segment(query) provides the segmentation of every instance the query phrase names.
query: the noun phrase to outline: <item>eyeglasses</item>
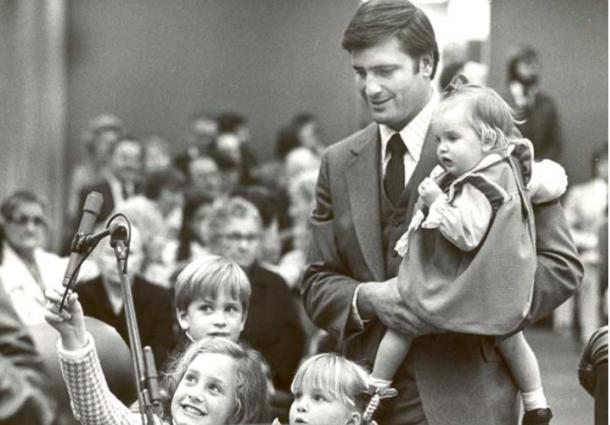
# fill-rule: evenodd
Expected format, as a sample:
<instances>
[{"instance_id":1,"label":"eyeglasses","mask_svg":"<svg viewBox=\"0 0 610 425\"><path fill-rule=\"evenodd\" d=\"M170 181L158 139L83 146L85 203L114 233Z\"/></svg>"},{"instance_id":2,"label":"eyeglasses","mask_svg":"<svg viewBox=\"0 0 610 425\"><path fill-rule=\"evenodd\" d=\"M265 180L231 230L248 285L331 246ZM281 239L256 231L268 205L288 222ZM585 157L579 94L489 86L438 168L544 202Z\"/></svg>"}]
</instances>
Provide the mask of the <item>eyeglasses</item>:
<instances>
[{"instance_id":1,"label":"eyeglasses","mask_svg":"<svg viewBox=\"0 0 610 425\"><path fill-rule=\"evenodd\" d=\"M18 216L11 217L9 221L20 226L24 226L31 222L36 226L45 226L47 223L45 218L40 216L17 215Z\"/></svg>"},{"instance_id":2,"label":"eyeglasses","mask_svg":"<svg viewBox=\"0 0 610 425\"><path fill-rule=\"evenodd\" d=\"M246 241L251 243L259 240L261 236L259 233L254 233L244 234L238 233L234 232L236 233L227 233L222 235L225 239L231 242L237 242Z\"/></svg>"}]
</instances>

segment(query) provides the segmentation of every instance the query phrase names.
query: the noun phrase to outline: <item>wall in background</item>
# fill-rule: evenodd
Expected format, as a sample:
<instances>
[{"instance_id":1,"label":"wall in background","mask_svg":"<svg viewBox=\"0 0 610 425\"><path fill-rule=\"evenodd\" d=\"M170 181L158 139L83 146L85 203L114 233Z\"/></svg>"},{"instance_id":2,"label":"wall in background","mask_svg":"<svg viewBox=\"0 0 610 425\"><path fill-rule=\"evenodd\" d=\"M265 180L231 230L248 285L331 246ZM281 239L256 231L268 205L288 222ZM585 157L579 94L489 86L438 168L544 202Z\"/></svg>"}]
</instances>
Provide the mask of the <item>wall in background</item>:
<instances>
[{"instance_id":1,"label":"wall in background","mask_svg":"<svg viewBox=\"0 0 610 425\"><path fill-rule=\"evenodd\" d=\"M592 153L608 136L608 2L600 0L535 0L513 0L509 1L493 1L491 11L491 59L489 84L495 88L503 88L506 81L506 59L511 49L518 43L529 43L539 50L542 66L541 88L552 95L558 107L562 123L564 144L562 159L568 171L571 183L582 182L590 177L590 158Z\"/></svg>"},{"instance_id":2,"label":"wall in background","mask_svg":"<svg viewBox=\"0 0 610 425\"><path fill-rule=\"evenodd\" d=\"M185 132L187 117L197 110L221 111L236 110L248 117L259 158L271 157L277 130L297 112L311 111L320 116L329 141L336 141L356 129L358 124L358 103L348 56L340 47L342 32L359 4L356 0L315 1L311 0L288 1L284 0L247 1L241 0L154 0L138 1L108 0L102 1L70 1L69 16L68 156L72 162L85 154L79 136L90 118L104 111L114 112L124 120L129 131L142 136L153 132L167 138L177 150L185 146Z\"/></svg>"}]
</instances>

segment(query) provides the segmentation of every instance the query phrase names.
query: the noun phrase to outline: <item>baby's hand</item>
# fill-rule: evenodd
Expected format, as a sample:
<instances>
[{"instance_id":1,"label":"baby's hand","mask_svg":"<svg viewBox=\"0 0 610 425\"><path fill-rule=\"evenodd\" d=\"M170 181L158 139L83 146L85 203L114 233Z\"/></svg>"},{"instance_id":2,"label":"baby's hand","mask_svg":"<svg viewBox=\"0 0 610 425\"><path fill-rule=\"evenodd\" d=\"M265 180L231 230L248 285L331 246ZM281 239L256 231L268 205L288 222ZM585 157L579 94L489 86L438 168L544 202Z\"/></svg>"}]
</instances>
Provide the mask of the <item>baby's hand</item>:
<instances>
[{"instance_id":1,"label":"baby's hand","mask_svg":"<svg viewBox=\"0 0 610 425\"><path fill-rule=\"evenodd\" d=\"M85 347L87 342L86 335L86 330L84 322L84 316L81 304L78 300L78 295L70 291L64 304L64 308L59 313L59 307L63 294L55 289L50 289L45 292L47 302L45 316L46 321L59 332L62 339L62 344L65 350L76 350Z\"/></svg>"},{"instance_id":2,"label":"baby's hand","mask_svg":"<svg viewBox=\"0 0 610 425\"><path fill-rule=\"evenodd\" d=\"M418 188L418 192L420 196L423 200L426 205L429 206L440 196L442 196L443 192L435 181L427 176L420 184Z\"/></svg>"}]
</instances>

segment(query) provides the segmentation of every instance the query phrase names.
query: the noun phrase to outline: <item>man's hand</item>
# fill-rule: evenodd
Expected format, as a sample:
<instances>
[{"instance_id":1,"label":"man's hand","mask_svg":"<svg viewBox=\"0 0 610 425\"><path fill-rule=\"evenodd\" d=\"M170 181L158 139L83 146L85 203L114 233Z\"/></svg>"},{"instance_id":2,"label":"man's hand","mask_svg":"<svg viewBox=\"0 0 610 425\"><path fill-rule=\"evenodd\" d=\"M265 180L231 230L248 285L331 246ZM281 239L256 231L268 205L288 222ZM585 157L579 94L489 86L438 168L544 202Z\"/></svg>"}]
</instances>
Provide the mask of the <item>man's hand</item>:
<instances>
[{"instance_id":1,"label":"man's hand","mask_svg":"<svg viewBox=\"0 0 610 425\"><path fill-rule=\"evenodd\" d=\"M436 182L432 178L426 177L420 184L418 188L418 193L428 207L439 197L443 195L442 191Z\"/></svg>"},{"instance_id":2,"label":"man's hand","mask_svg":"<svg viewBox=\"0 0 610 425\"><path fill-rule=\"evenodd\" d=\"M398 291L397 284L397 279L396 277L383 282L368 282L363 284L360 288L357 301L359 312L364 319L370 319L376 316L386 327L405 334L419 334L418 329L421 329L422 324L414 314L409 312L408 306L402 299Z\"/></svg>"}]
</instances>

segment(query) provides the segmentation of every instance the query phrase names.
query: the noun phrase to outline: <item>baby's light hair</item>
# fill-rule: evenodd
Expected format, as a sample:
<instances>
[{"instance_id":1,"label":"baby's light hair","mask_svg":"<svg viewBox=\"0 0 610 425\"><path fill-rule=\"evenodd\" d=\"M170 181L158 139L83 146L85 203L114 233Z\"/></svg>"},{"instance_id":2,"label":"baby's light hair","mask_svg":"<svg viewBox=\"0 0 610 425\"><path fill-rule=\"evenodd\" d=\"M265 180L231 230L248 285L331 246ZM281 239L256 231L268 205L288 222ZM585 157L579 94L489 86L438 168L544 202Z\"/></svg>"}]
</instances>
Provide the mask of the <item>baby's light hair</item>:
<instances>
[{"instance_id":1,"label":"baby's light hair","mask_svg":"<svg viewBox=\"0 0 610 425\"><path fill-rule=\"evenodd\" d=\"M454 102L464 102L467 106L467 121L484 143L491 143L491 151L501 151L505 149L513 138L518 137L517 122L514 111L500 95L492 89L470 84L466 84L451 91L443 100L438 109L450 108Z\"/></svg>"},{"instance_id":2,"label":"baby's light hair","mask_svg":"<svg viewBox=\"0 0 610 425\"><path fill-rule=\"evenodd\" d=\"M304 387L308 387L325 391L337 400L354 407L358 412L363 413L370 397L368 390L368 375L364 368L351 361L337 354L331 353L323 353L311 357L304 361L295 374L290 390L295 394L302 391Z\"/></svg>"},{"instance_id":3,"label":"baby's light hair","mask_svg":"<svg viewBox=\"0 0 610 425\"><path fill-rule=\"evenodd\" d=\"M209 299L215 300L220 292L227 293L234 299L239 301L245 314L248 310L251 291L250 283L247 276L240 266L231 260L220 256L209 254L197 259L189 263L179 274L174 287L175 299L177 309L184 311L194 300Z\"/></svg>"}]
</instances>

